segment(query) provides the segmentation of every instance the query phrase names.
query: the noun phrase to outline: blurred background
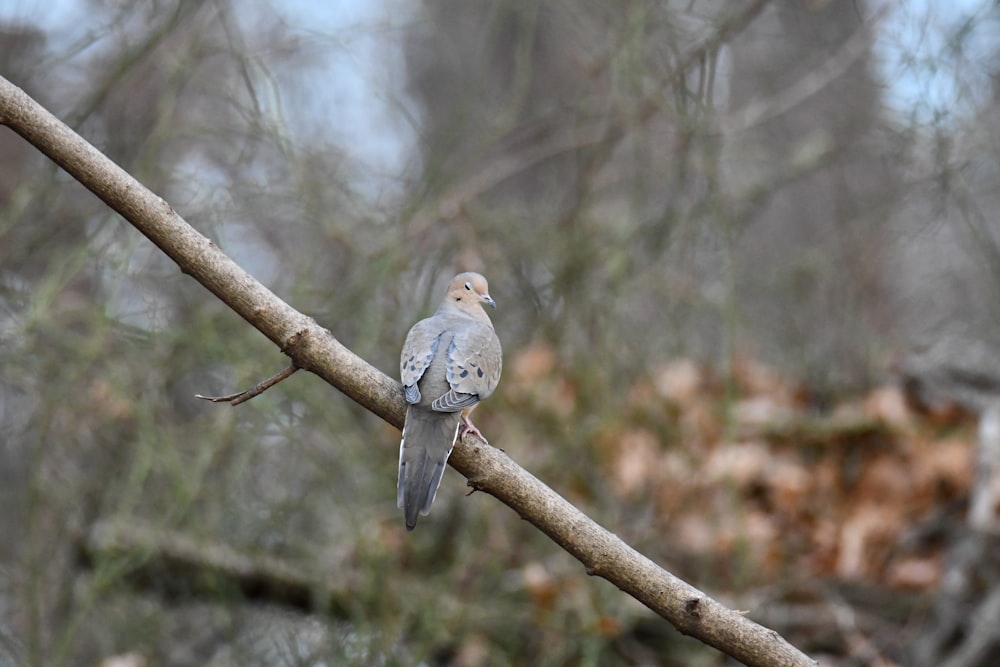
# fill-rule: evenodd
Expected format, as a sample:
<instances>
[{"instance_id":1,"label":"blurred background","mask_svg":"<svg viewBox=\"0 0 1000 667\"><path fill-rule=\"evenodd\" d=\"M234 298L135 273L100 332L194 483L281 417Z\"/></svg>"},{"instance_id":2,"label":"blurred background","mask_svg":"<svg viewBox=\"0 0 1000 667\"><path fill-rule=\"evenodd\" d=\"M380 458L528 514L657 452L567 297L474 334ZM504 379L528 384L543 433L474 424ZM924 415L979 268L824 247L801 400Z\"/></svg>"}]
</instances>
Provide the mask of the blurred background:
<instances>
[{"instance_id":1,"label":"blurred background","mask_svg":"<svg viewBox=\"0 0 1000 667\"><path fill-rule=\"evenodd\" d=\"M0 71L139 179L273 291L394 378L405 331L435 307L448 280L459 269L484 272L500 308L491 314L505 349L505 372L497 393L476 412L488 440L644 554L831 665L997 665L1000 575L988 440L975 429L998 392L1000 80L1000 8L989 0L722 0L329 2L0 1ZM408 535L395 502L398 432L304 372L237 409L192 398L242 390L286 365L278 350L170 262L136 231L12 132L1 130L0 169L0 665L722 665L726 657L687 637L582 567L507 509L448 471L431 515ZM986 498L981 522L968 520L972 496Z\"/></svg>"}]
</instances>

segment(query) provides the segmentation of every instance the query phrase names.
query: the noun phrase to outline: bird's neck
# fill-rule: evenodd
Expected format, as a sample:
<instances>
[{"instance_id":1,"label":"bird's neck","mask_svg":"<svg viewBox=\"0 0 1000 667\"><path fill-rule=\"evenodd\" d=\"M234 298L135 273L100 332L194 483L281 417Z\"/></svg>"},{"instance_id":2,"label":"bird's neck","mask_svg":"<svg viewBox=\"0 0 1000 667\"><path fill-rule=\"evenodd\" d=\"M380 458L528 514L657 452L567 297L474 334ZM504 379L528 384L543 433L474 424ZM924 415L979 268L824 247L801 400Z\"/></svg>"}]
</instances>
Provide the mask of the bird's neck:
<instances>
[{"instance_id":1,"label":"bird's neck","mask_svg":"<svg viewBox=\"0 0 1000 667\"><path fill-rule=\"evenodd\" d=\"M471 319L488 324L492 329L492 323L487 313L481 307L477 305L466 308L460 307L449 301L442 304L438 310L438 314L442 315L462 317Z\"/></svg>"}]
</instances>

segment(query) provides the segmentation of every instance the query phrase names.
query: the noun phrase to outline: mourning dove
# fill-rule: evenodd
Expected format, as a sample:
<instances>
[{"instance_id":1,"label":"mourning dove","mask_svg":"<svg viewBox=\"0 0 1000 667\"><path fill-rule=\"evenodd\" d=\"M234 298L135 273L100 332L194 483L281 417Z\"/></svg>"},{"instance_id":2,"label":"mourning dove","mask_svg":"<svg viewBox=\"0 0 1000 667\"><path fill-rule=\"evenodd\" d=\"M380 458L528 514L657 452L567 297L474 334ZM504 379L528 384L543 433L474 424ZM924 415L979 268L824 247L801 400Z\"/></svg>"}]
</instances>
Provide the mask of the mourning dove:
<instances>
[{"instance_id":1,"label":"mourning dove","mask_svg":"<svg viewBox=\"0 0 1000 667\"><path fill-rule=\"evenodd\" d=\"M427 516L440 484L445 466L461 427L482 437L470 418L470 413L479 402L492 394L500 379L502 364L502 350L491 321L482 305L497 306L489 294L487 280L479 273L461 273L451 281L446 296L433 316L418 322L410 329L402 349L400 367L405 396L408 405L401 441L396 503L404 512L407 529L413 530L419 514Z\"/></svg>"}]
</instances>

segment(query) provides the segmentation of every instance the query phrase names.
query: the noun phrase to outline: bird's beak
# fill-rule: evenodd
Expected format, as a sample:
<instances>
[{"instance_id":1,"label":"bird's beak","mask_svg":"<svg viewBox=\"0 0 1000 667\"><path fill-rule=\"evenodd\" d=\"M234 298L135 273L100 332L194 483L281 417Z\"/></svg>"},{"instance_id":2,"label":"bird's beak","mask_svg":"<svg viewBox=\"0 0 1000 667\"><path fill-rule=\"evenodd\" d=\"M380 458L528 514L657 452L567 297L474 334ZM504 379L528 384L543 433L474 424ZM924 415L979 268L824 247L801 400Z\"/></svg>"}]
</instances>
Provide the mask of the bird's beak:
<instances>
[{"instance_id":1,"label":"bird's beak","mask_svg":"<svg viewBox=\"0 0 1000 667\"><path fill-rule=\"evenodd\" d=\"M487 294L485 295L481 295L481 299L484 303L489 305L491 308L496 309L496 303L492 297Z\"/></svg>"}]
</instances>

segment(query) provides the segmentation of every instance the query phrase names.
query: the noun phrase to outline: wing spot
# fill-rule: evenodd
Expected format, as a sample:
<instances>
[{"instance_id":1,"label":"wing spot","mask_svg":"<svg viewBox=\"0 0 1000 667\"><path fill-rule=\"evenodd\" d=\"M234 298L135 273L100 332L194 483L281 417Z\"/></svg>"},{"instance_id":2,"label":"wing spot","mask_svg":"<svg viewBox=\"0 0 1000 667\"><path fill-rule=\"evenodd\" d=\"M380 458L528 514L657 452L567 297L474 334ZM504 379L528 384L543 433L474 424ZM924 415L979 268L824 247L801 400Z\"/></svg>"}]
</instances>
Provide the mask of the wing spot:
<instances>
[{"instance_id":1,"label":"wing spot","mask_svg":"<svg viewBox=\"0 0 1000 667\"><path fill-rule=\"evenodd\" d=\"M461 374L460 375L461 378L466 378L469 374L468 370L463 370Z\"/></svg>"},{"instance_id":2,"label":"wing spot","mask_svg":"<svg viewBox=\"0 0 1000 667\"><path fill-rule=\"evenodd\" d=\"M477 370L478 377L482 378L484 375L483 369L479 368Z\"/></svg>"}]
</instances>

